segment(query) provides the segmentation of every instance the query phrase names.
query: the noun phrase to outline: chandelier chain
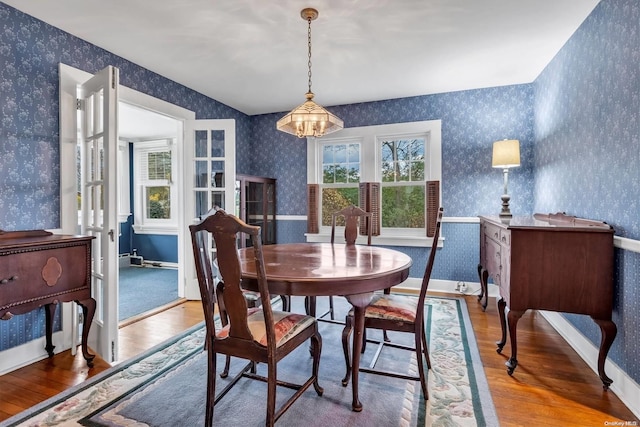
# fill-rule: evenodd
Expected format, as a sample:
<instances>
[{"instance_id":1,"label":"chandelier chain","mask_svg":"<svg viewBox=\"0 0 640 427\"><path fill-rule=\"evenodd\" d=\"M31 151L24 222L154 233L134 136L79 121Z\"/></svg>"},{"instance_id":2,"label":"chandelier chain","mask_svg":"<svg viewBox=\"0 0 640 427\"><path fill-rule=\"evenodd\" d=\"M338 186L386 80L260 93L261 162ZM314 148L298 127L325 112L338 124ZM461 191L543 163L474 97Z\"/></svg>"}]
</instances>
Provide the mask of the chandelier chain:
<instances>
[{"instance_id":1,"label":"chandelier chain","mask_svg":"<svg viewBox=\"0 0 640 427\"><path fill-rule=\"evenodd\" d=\"M312 19L313 18L309 17L307 18L308 24L308 92L311 93L312 79L312 73L311 68L312 64L311 59L311 23Z\"/></svg>"}]
</instances>

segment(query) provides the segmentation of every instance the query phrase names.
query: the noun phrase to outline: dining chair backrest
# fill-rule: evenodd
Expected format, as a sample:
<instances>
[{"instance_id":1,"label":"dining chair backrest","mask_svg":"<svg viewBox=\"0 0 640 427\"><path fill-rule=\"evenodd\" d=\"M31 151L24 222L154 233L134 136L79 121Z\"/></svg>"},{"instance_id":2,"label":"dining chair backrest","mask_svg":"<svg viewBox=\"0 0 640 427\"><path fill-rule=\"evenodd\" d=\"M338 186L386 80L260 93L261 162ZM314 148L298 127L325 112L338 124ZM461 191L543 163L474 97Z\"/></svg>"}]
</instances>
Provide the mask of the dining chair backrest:
<instances>
[{"instance_id":1,"label":"dining chair backrest","mask_svg":"<svg viewBox=\"0 0 640 427\"><path fill-rule=\"evenodd\" d=\"M362 229L366 230L367 238L367 244L371 246L372 226L372 214L354 205L351 205L341 210L333 213L332 216L331 243L334 243L337 218L343 217L345 227L344 231L345 241L346 244L355 244L360 231Z\"/></svg>"},{"instance_id":2,"label":"dining chair backrest","mask_svg":"<svg viewBox=\"0 0 640 427\"><path fill-rule=\"evenodd\" d=\"M426 297L427 291L428 286L433 268L434 263L437 250L438 241L440 233L443 214L443 209L444 208L440 207L437 215L433 239L426 266L422 281L419 297L418 306L420 307L424 307L424 302ZM423 310L419 310L419 312L423 312Z\"/></svg>"},{"instance_id":3,"label":"dining chair backrest","mask_svg":"<svg viewBox=\"0 0 640 427\"><path fill-rule=\"evenodd\" d=\"M261 304L264 316L268 344L275 346L275 336L271 305L267 284L262 253L261 232L260 227L248 225L238 218L219 209L215 214L207 216L200 223L190 226L196 269L200 290L208 335L212 342L216 340L215 313L215 304L228 315L229 333L224 339L226 346L237 340L241 345L254 340L247 323L248 314L246 297L241 286L241 268L237 247L237 233L245 233L252 239ZM212 269L211 254L214 250L221 280L218 284Z\"/></svg>"}]
</instances>

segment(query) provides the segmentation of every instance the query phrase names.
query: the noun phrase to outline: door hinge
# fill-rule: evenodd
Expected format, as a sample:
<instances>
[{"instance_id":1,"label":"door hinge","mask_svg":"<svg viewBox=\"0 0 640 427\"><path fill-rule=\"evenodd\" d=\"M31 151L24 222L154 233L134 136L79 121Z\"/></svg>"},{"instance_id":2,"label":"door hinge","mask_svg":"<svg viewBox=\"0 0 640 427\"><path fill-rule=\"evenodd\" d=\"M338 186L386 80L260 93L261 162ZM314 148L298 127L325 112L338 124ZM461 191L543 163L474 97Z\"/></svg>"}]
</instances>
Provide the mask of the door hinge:
<instances>
[{"instance_id":1,"label":"door hinge","mask_svg":"<svg viewBox=\"0 0 640 427\"><path fill-rule=\"evenodd\" d=\"M115 89L116 87L117 81L116 83L117 75L117 69L114 67L112 67L112 76L111 83L112 89Z\"/></svg>"},{"instance_id":2,"label":"door hinge","mask_svg":"<svg viewBox=\"0 0 640 427\"><path fill-rule=\"evenodd\" d=\"M76 109L80 111L83 111L84 109L84 100L80 99L76 99Z\"/></svg>"},{"instance_id":3,"label":"door hinge","mask_svg":"<svg viewBox=\"0 0 640 427\"><path fill-rule=\"evenodd\" d=\"M112 362L116 360L115 353L115 343L113 340L111 343L111 360Z\"/></svg>"}]
</instances>

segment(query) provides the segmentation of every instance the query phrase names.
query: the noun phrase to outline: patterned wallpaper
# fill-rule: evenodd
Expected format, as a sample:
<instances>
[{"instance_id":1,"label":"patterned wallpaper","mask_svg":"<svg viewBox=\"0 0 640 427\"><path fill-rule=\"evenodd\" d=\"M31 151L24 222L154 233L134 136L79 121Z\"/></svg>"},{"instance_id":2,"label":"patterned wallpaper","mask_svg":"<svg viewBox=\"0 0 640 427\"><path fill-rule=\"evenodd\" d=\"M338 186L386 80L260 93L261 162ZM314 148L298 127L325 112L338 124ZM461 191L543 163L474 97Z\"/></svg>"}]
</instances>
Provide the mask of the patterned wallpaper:
<instances>
[{"instance_id":1,"label":"patterned wallpaper","mask_svg":"<svg viewBox=\"0 0 640 427\"><path fill-rule=\"evenodd\" d=\"M96 72L111 64L120 68L121 84L196 112L196 118L232 118L236 120L236 134L238 151L237 166L239 173L248 161L242 154L250 152L250 118L242 113L62 31L0 2L0 159L0 202L3 207L0 211L0 230L14 230L56 228L60 227L59 170L59 153L58 62L64 63L88 72ZM0 323L0 350L10 348L44 335L44 314L42 309ZM60 329L59 309L56 316L56 329Z\"/></svg>"},{"instance_id":2,"label":"patterned wallpaper","mask_svg":"<svg viewBox=\"0 0 640 427\"><path fill-rule=\"evenodd\" d=\"M638 201L640 197L638 125L638 62L638 6L636 0L603 0L536 82L527 84L332 107L332 111L343 119L346 127L435 119L442 119L443 177L443 202L446 217L468 217L499 212L502 187L501 171L491 168L491 142L508 137L521 140L522 166L510 172L511 209L516 214L564 210L571 214L603 219L615 226L618 235L640 239ZM278 178L278 215L305 215L306 161L306 141L276 131L275 122L283 113L249 117L189 89L21 13L0 2L0 108L2 112L0 131L0 200L5 208L0 214L0 229L55 228L59 222L59 207L57 63L62 62L93 73L108 65L119 66L122 84L195 111L198 118L235 118L237 122L237 172ZM640 256L619 249L616 254L616 322L620 331L609 356L635 380L640 382L638 355L638 289ZM478 224L444 223L445 247L436 259L434 278L476 281ZM37 312L0 323L0 351L42 335L44 317ZM302 241L305 227L304 221L279 221L278 241ZM417 260L410 276L421 277L427 250L419 248L404 249ZM588 319L570 318L596 344L600 338Z\"/></svg>"},{"instance_id":3,"label":"patterned wallpaper","mask_svg":"<svg viewBox=\"0 0 640 427\"><path fill-rule=\"evenodd\" d=\"M604 0L599 4L535 82L535 123L536 143L534 153L535 186L534 193L534 210L542 212L564 211L573 215L603 220L615 227L615 235L640 240L640 3L636 0ZM618 325L618 334L609 355L630 377L640 384L640 294L640 254L616 249L615 295L613 321ZM600 342L600 330L588 316L569 315L570 321L596 344Z\"/></svg>"}]
</instances>

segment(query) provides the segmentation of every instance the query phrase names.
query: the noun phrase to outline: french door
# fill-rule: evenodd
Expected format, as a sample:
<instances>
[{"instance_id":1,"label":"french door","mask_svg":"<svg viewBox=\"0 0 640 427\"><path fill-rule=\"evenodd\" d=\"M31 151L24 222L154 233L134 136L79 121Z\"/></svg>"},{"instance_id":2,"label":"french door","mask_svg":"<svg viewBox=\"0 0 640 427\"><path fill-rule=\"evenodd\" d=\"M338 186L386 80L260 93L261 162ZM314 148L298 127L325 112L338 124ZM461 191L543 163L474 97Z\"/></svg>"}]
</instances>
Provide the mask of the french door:
<instances>
[{"instance_id":1,"label":"french door","mask_svg":"<svg viewBox=\"0 0 640 427\"><path fill-rule=\"evenodd\" d=\"M103 359L110 363L117 360L118 352L118 270L117 266L118 254L117 184L118 168L118 69L109 65L79 87L80 133L79 143L80 165L81 212L80 233L95 237L92 246L92 295L96 302L96 309L89 344Z\"/></svg>"},{"instance_id":2,"label":"french door","mask_svg":"<svg viewBox=\"0 0 640 427\"><path fill-rule=\"evenodd\" d=\"M185 132L185 172L184 176L185 214L187 221L184 228L187 236L184 243L185 276L187 280L185 284L185 298L190 299L200 299L190 237L187 226L194 223L213 208L220 208L230 213L234 213L235 203L235 120L229 119L222 120L198 120L186 121Z\"/></svg>"}]
</instances>

